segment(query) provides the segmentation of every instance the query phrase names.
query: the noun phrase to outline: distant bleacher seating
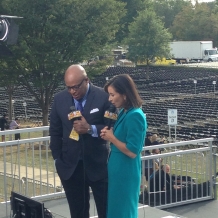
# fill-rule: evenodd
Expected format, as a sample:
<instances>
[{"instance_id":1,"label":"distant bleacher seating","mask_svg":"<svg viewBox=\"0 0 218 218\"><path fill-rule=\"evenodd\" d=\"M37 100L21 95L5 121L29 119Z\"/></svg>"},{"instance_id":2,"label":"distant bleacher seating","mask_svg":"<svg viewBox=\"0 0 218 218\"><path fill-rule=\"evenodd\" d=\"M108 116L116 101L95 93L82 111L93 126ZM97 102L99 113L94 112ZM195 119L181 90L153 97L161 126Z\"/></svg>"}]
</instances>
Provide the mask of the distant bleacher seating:
<instances>
[{"instance_id":1,"label":"distant bleacher seating","mask_svg":"<svg viewBox=\"0 0 218 218\"><path fill-rule=\"evenodd\" d=\"M169 130L167 124L167 109L178 109L178 116L177 137L183 140L196 139L208 137L213 137L218 138L218 92L214 89L214 85L211 83L215 80L218 85L218 69L204 68L184 67L176 66L172 67L150 66L149 75L147 72L145 67L110 67L102 74L91 80L91 82L96 85L102 87L104 86L107 80L118 74L128 74L134 79L141 96L144 101L143 106L143 110L146 115L149 127L153 131L157 133L161 136L169 136ZM13 99L15 100L14 107L15 116L23 118L25 117L25 113L23 105L24 100L27 104L27 114L29 119L33 120L37 127L42 121L42 115L41 110L38 105L33 96L24 89L23 87L19 86L14 94ZM6 92L3 88L0 88L0 114L6 113L8 105L8 96ZM64 89L64 83L55 91L58 92ZM193 80L197 80L196 88ZM150 78L147 80L147 75Z\"/></svg>"}]
</instances>

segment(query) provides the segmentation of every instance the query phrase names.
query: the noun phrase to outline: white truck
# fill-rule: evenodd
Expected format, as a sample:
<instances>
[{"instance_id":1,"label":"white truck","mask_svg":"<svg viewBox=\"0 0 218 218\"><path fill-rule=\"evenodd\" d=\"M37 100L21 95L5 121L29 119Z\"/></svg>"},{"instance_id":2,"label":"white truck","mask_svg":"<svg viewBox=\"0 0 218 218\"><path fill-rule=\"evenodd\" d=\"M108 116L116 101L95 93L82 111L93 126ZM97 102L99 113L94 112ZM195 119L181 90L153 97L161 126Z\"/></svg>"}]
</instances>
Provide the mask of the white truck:
<instances>
[{"instance_id":1,"label":"white truck","mask_svg":"<svg viewBox=\"0 0 218 218\"><path fill-rule=\"evenodd\" d=\"M171 54L173 59L176 60L177 63L181 63L198 62L206 61L207 62L218 61L218 57L217 48L213 48L213 42L211 41L172 41L174 42L170 42Z\"/></svg>"}]
</instances>

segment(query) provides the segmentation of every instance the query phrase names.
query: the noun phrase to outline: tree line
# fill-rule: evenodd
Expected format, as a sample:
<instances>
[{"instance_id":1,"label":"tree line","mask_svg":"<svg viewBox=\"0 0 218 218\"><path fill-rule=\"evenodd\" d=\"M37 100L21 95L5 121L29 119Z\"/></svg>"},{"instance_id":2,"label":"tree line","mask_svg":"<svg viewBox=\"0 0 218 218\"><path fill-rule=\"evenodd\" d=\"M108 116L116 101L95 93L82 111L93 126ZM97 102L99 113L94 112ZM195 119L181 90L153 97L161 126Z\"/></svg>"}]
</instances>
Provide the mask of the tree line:
<instances>
[{"instance_id":1,"label":"tree line","mask_svg":"<svg viewBox=\"0 0 218 218\"><path fill-rule=\"evenodd\" d=\"M218 46L218 1L207 3L201 3L184 0L67 0L5 0L0 2L0 14L16 15L24 18L15 21L19 26L19 34L17 43L14 45L7 45L7 41L0 43L5 45L12 52L13 56L0 56L0 86L5 88L9 94L9 110L11 110L11 100L16 87L21 85L27 89L34 97L42 111L43 117L43 125L48 125L48 111L54 94L57 88L63 80L64 71L71 64L81 63L97 56L100 58L94 64L85 66L90 78L102 73L106 70L106 67L112 63L111 50L119 45L128 47L128 58L133 61L147 61L155 56L162 57L169 55L169 42L172 40L213 40L214 46Z\"/></svg>"}]
</instances>

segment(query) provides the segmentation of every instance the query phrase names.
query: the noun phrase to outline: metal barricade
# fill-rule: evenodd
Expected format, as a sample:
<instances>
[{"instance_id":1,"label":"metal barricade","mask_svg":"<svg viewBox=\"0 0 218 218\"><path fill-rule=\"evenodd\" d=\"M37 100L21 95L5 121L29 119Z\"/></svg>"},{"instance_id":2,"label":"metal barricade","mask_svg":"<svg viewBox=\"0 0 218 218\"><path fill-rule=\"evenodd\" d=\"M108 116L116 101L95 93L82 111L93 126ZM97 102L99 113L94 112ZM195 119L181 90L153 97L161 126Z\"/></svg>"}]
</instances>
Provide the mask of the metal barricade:
<instances>
[{"instance_id":1,"label":"metal barricade","mask_svg":"<svg viewBox=\"0 0 218 218\"><path fill-rule=\"evenodd\" d=\"M4 189L8 185L11 178L15 182L15 177L12 175L17 175L16 176L16 180L20 180L19 185L13 186L13 190L24 194L29 197L48 194L52 193L56 193L56 186L61 186L61 183L56 171L51 153L49 149L49 144L50 136L37 138L27 139L14 141L0 142L0 154L1 152L0 160L1 164L0 171L4 178ZM3 201L8 201L11 194L5 191L5 193L0 193L4 197ZM6 175L12 174L10 178Z\"/></svg>"},{"instance_id":2,"label":"metal barricade","mask_svg":"<svg viewBox=\"0 0 218 218\"><path fill-rule=\"evenodd\" d=\"M10 201L11 191L15 191L24 195L28 197L35 197L40 196L42 200L50 199L54 197L64 197L65 195L62 188L56 188L58 187L62 187L61 182L56 172L56 170L49 146L50 136L45 137L33 138L17 140L10 141L0 142L0 196L1 202L5 202ZM47 131L49 127L37 127L35 128L31 128L15 130L1 131L0 134L8 135L18 133L27 133L39 131ZM6 215L8 212L9 205L6 203Z\"/></svg>"},{"instance_id":3,"label":"metal barricade","mask_svg":"<svg viewBox=\"0 0 218 218\"><path fill-rule=\"evenodd\" d=\"M216 174L216 164L213 160L216 153L216 147L213 148L212 144L213 138L206 138L208 139L203 139L187 141L151 146L145 148L150 150L164 148L166 152L159 154L142 156L142 177L146 178L146 182L141 185L145 189L141 188L140 202L152 206L160 208L167 208L189 203L211 199L215 198L216 190L215 180ZM155 160L160 163L159 167L155 164ZM160 158L164 160L161 163Z\"/></svg>"},{"instance_id":4,"label":"metal barricade","mask_svg":"<svg viewBox=\"0 0 218 218\"><path fill-rule=\"evenodd\" d=\"M213 138L203 139L151 146L148 149L165 148L164 154L142 156L142 173L145 178L145 168L150 169L146 171L147 175L147 190L143 191L145 185L143 180L141 189L140 202L146 204L157 207L164 208L171 207L192 202L201 201L214 198L215 196L213 192L216 188L213 176L216 172L216 159L213 158L216 153L213 149L212 144ZM41 201L65 196L60 180L57 174L49 146L50 136L17 140L12 141L0 142L0 193L1 201L5 202L9 201L11 190L24 194L26 196L35 198ZM174 181L170 180L170 190L161 190L161 184L159 183L159 190L149 190L151 182L151 168L155 173L158 169L152 160L160 160L161 157L163 160L162 164L168 164L171 168L171 174L175 174ZM31 132L38 130L43 131L47 131L49 127L38 127L34 128L23 129L0 132L0 135L5 134L12 134L24 132ZM181 185L181 188L175 191L172 185ZM155 186L155 180L153 179L153 186ZM166 187L166 180L163 185ZM194 180L189 181L189 177ZM164 177L159 175L160 179ZM8 207L6 203L6 212ZM197 148L200 143L201 147ZM154 178L158 177L157 173ZM177 179L178 175L181 180ZM188 145L196 145L194 147Z\"/></svg>"}]
</instances>

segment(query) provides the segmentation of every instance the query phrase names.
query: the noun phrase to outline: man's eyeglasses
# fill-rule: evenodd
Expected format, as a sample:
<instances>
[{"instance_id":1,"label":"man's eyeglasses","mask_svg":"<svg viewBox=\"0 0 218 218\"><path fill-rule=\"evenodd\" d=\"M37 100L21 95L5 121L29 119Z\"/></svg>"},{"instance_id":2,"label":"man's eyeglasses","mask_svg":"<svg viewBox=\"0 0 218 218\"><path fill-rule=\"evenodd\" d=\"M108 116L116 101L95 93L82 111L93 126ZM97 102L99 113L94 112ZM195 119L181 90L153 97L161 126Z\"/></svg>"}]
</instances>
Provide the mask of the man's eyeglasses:
<instances>
[{"instance_id":1,"label":"man's eyeglasses","mask_svg":"<svg viewBox=\"0 0 218 218\"><path fill-rule=\"evenodd\" d=\"M73 86L67 86L68 91L72 91L70 90L73 89L75 91L79 90L81 86L84 81L85 80L87 79L84 79L81 81L82 82L77 85Z\"/></svg>"}]
</instances>

